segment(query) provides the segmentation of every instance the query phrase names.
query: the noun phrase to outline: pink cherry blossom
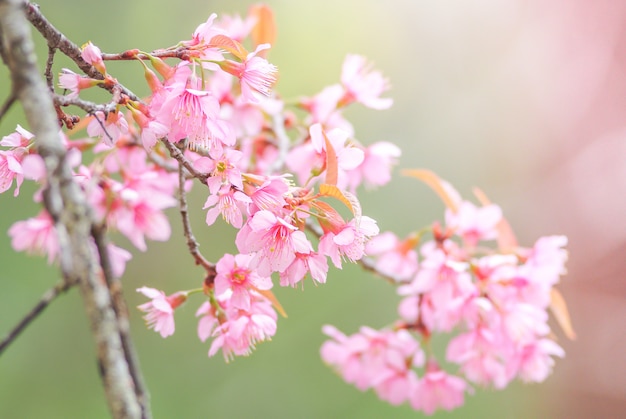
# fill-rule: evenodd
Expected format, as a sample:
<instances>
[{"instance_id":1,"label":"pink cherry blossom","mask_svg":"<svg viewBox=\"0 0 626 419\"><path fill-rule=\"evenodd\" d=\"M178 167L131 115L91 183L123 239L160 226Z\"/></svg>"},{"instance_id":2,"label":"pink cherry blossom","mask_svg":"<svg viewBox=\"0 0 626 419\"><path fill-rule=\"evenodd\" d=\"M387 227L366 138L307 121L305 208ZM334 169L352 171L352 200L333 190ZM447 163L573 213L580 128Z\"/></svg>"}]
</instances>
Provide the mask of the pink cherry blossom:
<instances>
[{"instance_id":1,"label":"pink cherry blossom","mask_svg":"<svg viewBox=\"0 0 626 419\"><path fill-rule=\"evenodd\" d=\"M159 139L166 137L169 131L168 127L161 122L149 117L144 113L138 110L131 109L131 113L134 120L139 126L141 129L141 138L144 149L149 150L153 148Z\"/></svg>"},{"instance_id":2,"label":"pink cherry blossom","mask_svg":"<svg viewBox=\"0 0 626 419\"><path fill-rule=\"evenodd\" d=\"M24 174L21 163L27 151L21 147L10 150L0 150L0 193L7 191L11 186L15 178L16 183L16 187L14 192L14 196L20 195L19 194L20 187L24 179Z\"/></svg>"},{"instance_id":3,"label":"pink cherry blossom","mask_svg":"<svg viewBox=\"0 0 626 419\"><path fill-rule=\"evenodd\" d=\"M190 48L198 53L198 58L208 61L218 61L223 59L223 55L219 48L211 45L211 40L217 35L224 34L224 30L216 25L213 24L217 16L214 12L207 20L207 21L199 25L194 32L192 40L183 42L182 45Z\"/></svg>"},{"instance_id":4,"label":"pink cherry blossom","mask_svg":"<svg viewBox=\"0 0 626 419\"><path fill-rule=\"evenodd\" d=\"M285 196L289 190L289 186L286 179L284 177L274 176L266 178L263 180L261 185L253 189L252 187L246 188L246 190L252 201L251 209L250 210L252 214L260 210L267 210L273 212L279 212L286 204Z\"/></svg>"},{"instance_id":5,"label":"pink cherry blossom","mask_svg":"<svg viewBox=\"0 0 626 419\"><path fill-rule=\"evenodd\" d=\"M365 250L368 255L374 258L376 269L383 274L393 277L398 282L409 280L416 272L418 267L418 261L417 252L412 248L416 243L416 237L409 237L401 242L393 232L384 232L372 238L366 245Z\"/></svg>"},{"instance_id":6,"label":"pink cherry blossom","mask_svg":"<svg viewBox=\"0 0 626 419\"><path fill-rule=\"evenodd\" d=\"M219 118L220 108L218 100L210 91L203 90L199 80L192 73L192 69L187 65L179 65L176 69L176 73L170 84L166 86L162 104L158 110L157 120L169 127L168 140L175 142L187 137L193 146L207 148L214 155L218 156L222 154L224 145L229 146L234 145L235 139L230 124Z\"/></svg>"},{"instance_id":7,"label":"pink cherry blossom","mask_svg":"<svg viewBox=\"0 0 626 419\"><path fill-rule=\"evenodd\" d=\"M381 399L388 401L393 404L400 404L407 400L417 381L417 376L410 366L422 366L424 361L424 355L417 341L405 330L392 331L386 330L379 331L366 327L362 327L359 332L348 337L332 326L327 325L322 329L332 340L327 341L322 345L321 352L322 359L339 373L346 382L353 384L362 391L373 388Z\"/></svg>"},{"instance_id":8,"label":"pink cherry blossom","mask_svg":"<svg viewBox=\"0 0 626 419\"><path fill-rule=\"evenodd\" d=\"M315 252L308 253L296 253L296 257L291 264L284 271L280 273L280 285L284 287L288 285L294 287L305 277L307 273L310 273L312 279L317 283L325 283L328 270L328 263L326 257Z\"/></svg>"},{"instance_id":9,"label":"pink cherry blossom","mask_svg":"<svg viewBox=\"0 0 626 419\"><path fill-rule=\"evenodd\" d=\"M554 365L554 360L552 357L558 357L563 358L565 354L564 350L556 343L550 339L545 338L531 342L521 347L509 363L509 369L511 373L514 372L525 382L543 382L551 372Z\"/></svg>"},{"instance_id":10,"label":"pink cherry blossom","mask_svg":"<svg viewBox=\"0 0 626 419\"><path fill-rule=\"evenodd\" d=\"M437 366L429 366L426 373L419 382L410 396L410 402L412 407L417 410L420 410L429 415L433 414L439 407L449 411L461 406L464 402L464 395L467 386L464 380L458 377L454 376L448 374Z\"/></svg>"},{"instance_id":11,"label":"pink cherry blossom","mask_svg":"<svg viewBox=\"0 0 626 419\"><path fill-rule=\"evenodd\" d=\"M128 123L120 112L110 112L105 117L103 112L99 111L95 113L93 118L87 126L87 132L90 137L99 137L107 146L111 147L123 136L129 134L129 130Z\"/></svg>"},{"instance_id":12,"label":"pink cherry blossom","mask_svg":"<svg viewBox=\"0 0 626 419\"><path fill-rule=\"evenodd\" d=\"M195 168L210 175L207 181L207 185L211 194L215 194L225 182L240 190L243 190L243 185L241 173L236 164L243 157L240 151L232 149L225 149L222 155L214 158L201 157L194 162Z\"/></svg>"},{"instance_id":13,"label":"pink cherry blossom","mask_svg":"<svg viewBox=\"0 0 626 419\"><path fill-rule=\"evenodd\" d=\"M101 83L101 81L82 76L75 73L68 69L64 68L59 76L59 86L64 89L70 90L70 94L67 95L68 98L73 99L78 98L79 93L83 90L97 85Z\"/></svg>"},{"instance_id":14,"label":"pink cherry blossom","mask_svg":"<svg viewBox=\"0 0 626 419\"><path fill-rule=\"evenodd\" d=\"M146 314L144 318L147 324L148 328L152 329L159 333L164 338L173 334L175 330L174 315L174 310L187 300L187 293L183 292L178 292L167 297L164 292L159 290L147 287L143 287L136 290L152 300L137 307Z\"/></svg>"},{"instance_id":15,"label":"pink cherry blossom","mask_svg":"<svg viewBox=\"0 0 626 419\"><path fill-rule=\"evenodd\" d=\"M145 251L147 247L145 241L145 237L159 241L164 241L170 238L171 228L166 216L161 210L176 205L176 201L172 196L162 193L150 187L145 187L139 182L123 185L109 180L110 191L116 199L107 198L108 210L107 220L110 225L115 227L127 237L138 249Z\"/></svg>"},{"instance_id":16,"label":"pink cherry blossom","mask_svg":"<svg viewBox=\"0 0 626 419\"><path fill-rule=\"evenodd\" d=\"M272 288L272 283L271 278L260 276L257 272L250 268L250 264L252 257L249 255L239 254L234 256L230 254L226 254L216 263L215 292L217 297L228 291L233 293L229 296L232 307L250 311L251 299L250 290L268 290Z\"/></svg>"},{"instance_id":17,"label":"pink cherry blossom","mask_svg":"<svg viewBox=\"0 0 626 419\"><path fill-rule=\"evenodd\" d=\"M235 190L228 185L224 185L217 194L209 195L202 209L208 209L205 220L208 226L212 225L220 214L225 221L236 228L241 228L243 223L243 216L248 206L253 202L250 198L242 192Z\"/></svg>"},{"instance_id":18,"label":"pink cherry blossom","mask_svg":"<svg viewBox=\"0 0 626 419\"><path fill-rule=\"evenodd\" d=\"M502 350L506 348L506 342L502 341L501 337L486 328L481 327L469 332L461 334L451 340L448 345L446 357L448 361L457 363L461 365L461 370L467 379L472 382L485 386L492 385L496 388L500 389L505 387L509 382L511 377L502 361Z\"/></svg>"},{"instance_id":19,"label":"pink cherry blossom","mask_svg":"<svg viewBox=\"0 0 626 419\"><path fill-rule=\"evenodd\" d=\"M240 63L228 60L220 63L220 67L225 71L239 78L241 83L242 96L249 101L257 104L259 100L254 93L259 93L265 96L269 97L271 93L271 87L275 84L276 80L277 67L269 62L264 58L258 55L262 51L266 50L270 48L270 44L259 44L254 52L249 53L244 61Z\"/></svg>"},{"instance_id":20,"label":"pink cherry blossom","mask_svg":"<svg viewBox=\"0 0 626 419\"><path fill-rule=\"evenodd\" d=\"M354 191L360 185L364 183L366 187L376 187L386 185L391 179L391 169L396 163L401 154L401 150L393 144L388 142L377 142L365 148L363 161L358 167L348 172L349 186L350 190Z\"/></svg>"},{"instance_id":21,"label":"pink cherry blossom","mask_svg":"<svg viewBox=\"0 0 626 419\"><path fill-rule=\"evenodd\" d=\"M109 254L110 261L112 273L115 278L121 278L125 270L126 264L132 257L132 254L126 250L115 245L110 242L107 247Z\"/></svg>"},{"instance_id":22,"label":"pink cherry blossom","mask_svg":"<svg viewBox=\"0 0 626 419\"><path fill-rule=\"evenodd\" d=\"M344 257L353 262L361 259L365 254L365 244L368 239L378 234L379 230L376 221L366 216L362 216L357 226L355 219L352 220L336 230L336 232L330 231L325 233L320 239L319 248L320 253L330 257L334 265L338 268L342 268L342 258Z\"/></svg>"},{"instance_id":23,"label":"pink cherry blossom","mask_svg":"<svg viewBox=\"0 0 626 419\"><path fill-rule=\"evenodd\" d=\"M11 238L12 247L17 251L27 251L31 253L47 255L48 263L52 263L57 257L59 250L59 245L56 230L52 219L47 212L43 211L39 215L24 221L18 221L10 227L8 233Z\"/></svg>"},{"instance_id":24,"label":"pink cherry blossom","mask_svg":"<svg viewBox=\"0 0 626 419\"><path fill-rule=\"evenodd\" d=\"M341 101L346 104L356 101L370 108L380 110L390 108L393 102L391 98L380 98L380 95L389 89L389 85L388 80L384 78L380 72L372 70L370 65L363 56L351 54L346 57L342 68L341 81L346 90L345 96Z\"/></svg>"},{"instance_id":25,"label":"pink cherry blossom","mask_svg":"<svg viewBox=\"0 0 626 419\"><path fill-rule=\"evenodd\" d=\"M339 107L339 103L345 94L345 89L339 83L325 87L321 92L310 98L302 98L299 105L309 113L309 117L305 121L310 125L317 123L321 123L325 128L330 130L334 128L338 128L346 132L352 137L354 134L354 128L350 122L345 119Z\"/></svg>"},{"instance_id":26,"label":"pink cherry blossom","mask_svg":"<svg viewBox=\"0 0 626 419\"><path fill-rule=\"evenodd\" d=\"M82 50L81 55L84 60L95 67L101 74L106 75L106 69L102 56L101 50L90 42L88 42L82 46Z\"/></svg>"},{"instance_id":27,"label":"pink cherry blossom","mask_svg":"<svg viewBox=\"0 0 626 419\"><path fill-rule=\"evenodd\" d=\"M238 15L221 15L219 21L215 22L216 27L223 29L228 36L241 43L250 33L256 23L257 19L252 16L247 16L244 20Z\"/></svg>"},{"instance_id":28,"label":"pink cherry blossom","mask_svg":"<svg viewBox=\"0 0 626 419\"><path fill-rule=\"evenodd\" d=\"M462 201L457 211L453 212L448 209L446 211L446 225L465 240L469 246L475 246L481 240L491 240L497 238L498 233L496 228L502 217L501 209L496 205L493 204L479 208L470 202L466 201Z\"/></svg>"},{"instance_id":29,"label":"pink cherry blossom","mask_svg":"<svg viewBox=\"0 0 626 419\"><path fill-rule=\"evenodd\" d=\"M27 148L34 136L33 134L23 128L18 124L14 133L3 137L0 141L0 146L10 147L10 150L0 150L0 193L7 191L11 186L15 178L16 184L16 188L14 192L14 196L18 196L20 188L25 176L25 172L23 166L23 160L27 157L29 152Z\"/></svg>"},{"instance_id":30,"label":"pink cherry blossom","mask_svg":"<svg viewBox=\"0 0 626 419\"><path fill-rule=\"evenodd\" d=\"M213 356L221 349L226 361L230 361L236 356L248 356L252 351L257 343L270 339L276 332L277 315L269 301L259 295L255 295L250 304L250 310L241 310L231 305L229 299L220 301L220 306L224 314L224 319L215 321L215 312L210 305L203 305L204 312L198 311L197 315L201 315L202 329L199 324L198 334L202 338L207 336L207 332L211 330L211 336L214 338L208 353L209 357Z\"/></svg>"},{"instance_id":31,"label":"pink cherry blossom","mask_svg":"<svg viewBox=\"0 0 626 419\"><path fill-rule=\"evenodd\" d=\"M257 268L260 275L268 276L273 272L282 272L296 259L296 253L308 253L313 250L311 244L304 233L284 219L267 210L262 210L255 213L238 233L236 239L236 245L241 253L254 253L254 263L258 264Z\"/></svg>"}]
</instances>

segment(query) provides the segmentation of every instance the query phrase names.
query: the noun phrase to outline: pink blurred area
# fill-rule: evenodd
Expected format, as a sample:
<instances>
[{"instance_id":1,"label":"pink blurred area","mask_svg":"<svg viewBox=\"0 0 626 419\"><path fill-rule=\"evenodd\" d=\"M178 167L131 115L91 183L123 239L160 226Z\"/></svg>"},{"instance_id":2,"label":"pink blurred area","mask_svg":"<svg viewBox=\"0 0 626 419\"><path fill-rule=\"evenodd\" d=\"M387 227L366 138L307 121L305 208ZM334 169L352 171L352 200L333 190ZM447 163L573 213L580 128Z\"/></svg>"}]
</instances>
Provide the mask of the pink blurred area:
<instances>
[{"instance_id":1,"label":"pink blurred area","mask_svg":"<svg viewBox=\"0 0 626 419\"><path fill-rule=\"evenodd\" d=\"M534 136L525 148L533 162L518 174L523 177L517 182L522 191L509 205L517 203L524 211L514 216L533 225L534 232L562 232L569 237L569 273L560 287L567 299L578 338L570 343L560 333L560 342L567 351L566 359L557 363L555 376L548 384L553 396L549 398L554 418L623 417L626 411L626 2L605 0L596 2L560 0L547 2L537 1L504 2L498 6L500 16L490 16L516 29L504 31L510 38L493 77L500 75L516 86L531 125L519 128Z\"/></svg>"},{"instance_id":2,"label":"pink blurred area","mask_svg":"<svg viewBox=\"0 0 626 419\"><path fill-rule=\"evenodd\" d=\"M560 1L548 6L544 3L537 7L533 15L538 29L521 38L518 51L510 63L528 68L529 80L533 80L532 59L542 59L547 65L549 84L535 84L530 96L546 128L546 133L555 139L545 151L546 156L535 172L530 174L534 187L530 194L536 201L554 207L561 216L557 223L567 227L570 240L570 274L564 288L578 333L578 341L565 344L568 355L558 376L557 397L553 398L561 417L618 417L626 412L626 4L618 1L572 2ZM527 44L536 44L532 50L540 57L533 57Z\"/></svg>"}]
</instances>

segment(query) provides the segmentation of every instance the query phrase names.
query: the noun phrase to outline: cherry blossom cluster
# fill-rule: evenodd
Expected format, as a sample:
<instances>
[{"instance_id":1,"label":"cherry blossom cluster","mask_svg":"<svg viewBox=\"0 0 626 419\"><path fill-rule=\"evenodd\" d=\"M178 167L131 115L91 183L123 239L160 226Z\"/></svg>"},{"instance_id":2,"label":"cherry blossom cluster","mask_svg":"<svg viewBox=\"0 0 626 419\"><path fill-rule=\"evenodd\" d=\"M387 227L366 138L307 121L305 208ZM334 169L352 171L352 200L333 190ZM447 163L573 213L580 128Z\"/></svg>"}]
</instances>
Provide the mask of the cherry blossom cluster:
<instances>
[{"instance_id":1,"label":"cherry blossom cluster","mask_svg":"<svg viewBox=\"0 0 626 419\"><path fill-rule=\"evenodd\" d=\"M191 256L206 270L194 288L167 293L145 286L136 290L149 299L139 306L149 327L165 338L175 333L175 311L193 295L203 295L197 310L199 340L210 340L209 357L221 351L226 360L250 354L256 344L271 339L276 332L278 314L286 314L272 292L275 280L281 286L300 287L307 276L316 284L326 283L330 265L340 269L345 262L371 263L374 271L396 284L403 299L399 307L400 320L382 331L366 328L349 337L328 325L324 330L332 339L322 347L322 358L362 391L372 387L381 398L397 405L408 400L414 408L430 413L439 407L450 409L460 405L471 383L501 388L514 378L541 382L551 370L554 356L563 356L563 350L551 339L546 310L566 259L564 237L544 237L532 248L490 249L484 243L501 237L502 216L496 205L474 206L451 193L445 228L433 227L432 240L422 243L420 263L415 249L424 234L413 234L402 241L390 232L380 234L376 221L364 214L356 194L360 188L386 185L401 152L393 143L381 141L366 145L356 139L353 125L344 117L344 109L353 103L377 110L390 108L392 100L383 96L389 88L388 80L361 55L347 55L338 82L313 95L286 102L274 90L279 70L265 58L275 35L270 11L264 6L253 6L246 17L211 15L186 41L148 53L134 48L119 54L105 54L90 42L81 47L82 59L94 67L102 77L92 78L63 68L54 97L60 122L66 127L60 130L74 178L86 195L96 222L139 251L147 251L147 240L166 241L172 236L166 209L179 207ZM10 190L14 180L16 197L25 178L41 185L33 200L41 203L46 185L45 167L32 134L18 125L16 131L0 140L0 193ZM207 197L203 209L207 229L220 219L236 229L236 254L225 254L212 264L200 252L188 221L186 195L195 183ZM54 221L44 208L36 217L14 223L9 232L14 250L42 254L53 264L60 256ZM107 71L106 60L131 60L143 73L151 94L139 99ZM432 334L457 332L449 344L446 360L457 367L455 374L446 372L429 348ZM113 276L120 278L132 253L110 242L107 250ZM100 104L82 99L84 89L103 88L111 93L111 102ZM70 116L63 111L66 106L79 107L86 115Z\"/></svg>"},{"instance_id":2,"label":"cherry blossom cluster","mask_svg":"<svg viewBox=\"0 0 626 419\"><path fill-rule=\"evenodd\" d=\"M363 214L355 193L360 184L381 185L391 180L391 169L401 151L387 141L364 146L354 138L354 130L341 114L345 107L356 102L375 109L389 108L392 100L380 97L389 87L386 79L361 56L349 55L343 65L340 82L311 97L302 97L290 111L272 88L277 78L277 68L264 57L270 45L263 41L269 34L253 35L265 14L256 8L244 19L237 16L219 19L213 14L193 32L191 39L151 53L131 50L116 55L104 54L92 42L82 46L82 58L98 70L103 78L94 79L63 68L58 80L63 105L73 104L89 112L79 121L73 117L70 129L60 131L77 181L85 192L97 223L122 234L137 250L147 251L146 239L167 241L172 230L164 210L181 205L195 178L205 186L206 225L211 226L220 218L238 230L235 242L238 254L226 254L214 264L203 259L195 245L196 261L207 270L197 288L168 294L145 286L138 290L151 300L140 306L148 325L164 337L175 333L174 312L192 294L203 293L206 297L199 309L198 336L203 341L212 338L210 356L221 349L225 358L249 354L256 343L270 339L276 332L277 311L285 314L271 291L275 273L281 286L297 286L308 274L315 283L325 283L330 262L340 269L344 261L356 261L364 257L366 241L379 232L375 221ZM44 163L35 151L33 135L19 126L15 133L3 138L0 172L2 193L16 180L15 196L24 178L35 180L45 187ZM46 255L50 264L58 258L59 248L52 218L44 210L37 217L15 223L9 231L14 249ZM139 99L127 93L106 68L106 59L138 61L151 91L150 97ZM107 104L94 104L81 99L82 91L98 86L112 91L113 100ZM111 244L109 250L114 275L121 276L132 253ZM304 115L297 119L295 109ZM34 198L41 200L41 189ZM243 45L252 45L252 53Z\"/></svg>"},{"instance_id":3,"label":"cherry blossom cluster","mask_svg":"<svg viewBox=\"0 0 626 419\"><path fill-rule=\"evenodd\" d=\"M430 414L439 408L450 410L463 404L465 393L473 391L471 385L503 389L513 378L528 382L541 382L551 373L555 357L564 357L564 351L555 341L548 323L548 309L553 301L554 286L565 271L567 239L563 236L541 237L531 249L517 246L512 240L499 207L493 204L478 207L460 198L444 181L451 206L446 211L444 229L437 223L429 230L431 237L419 246L420 262L415 248L427 230L412 235L402 240L389 231L372 238L365 249L373 259L375 269L396 285L398 294L402 297L398 307L399 319L380 331L365 327L349 337L332 326L325 326L324 331L330 338L321 349L322 358L339 373L344 380L362 390L373 389L380 398L394 405L409 402L414 409ZM431 341L444 334L448 339L444 362L431 350Z\"/></svg>"}]
</instances>

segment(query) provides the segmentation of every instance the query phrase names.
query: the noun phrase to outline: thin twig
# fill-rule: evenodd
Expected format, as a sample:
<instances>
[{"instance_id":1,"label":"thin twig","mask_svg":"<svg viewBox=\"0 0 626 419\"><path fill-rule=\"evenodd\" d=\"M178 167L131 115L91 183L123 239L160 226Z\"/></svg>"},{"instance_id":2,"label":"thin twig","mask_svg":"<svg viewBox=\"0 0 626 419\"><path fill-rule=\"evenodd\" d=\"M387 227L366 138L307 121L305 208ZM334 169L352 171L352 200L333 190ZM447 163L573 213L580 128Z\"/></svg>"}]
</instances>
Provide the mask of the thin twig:
<instances>
[{"instance_id":1,"label":"thin twig","mask_svg":"<svg viewBox=\"0 0 626 419\"><path fill-rule=\"evenodd\" d=\"M12 91L10 95L5 101L0 109L0 120L2 119L9 110L13 104L14 104L17 99L16 95L15 95Z\"/></svg>"},{"instance_id":2,"label":"thin twig","mask_svg":"<svg viewBox=\"0 0 626 419\"><path fill-rule=\"evenodd\" d=\"M82 53L79 47L71 41L45 18L41 13L38 6L26 0L21 3L25 8L27 18L32 24L48 42L48 47L57 49L70 58L86 74L93 79L103 80L104 76L94 67L82 58ZM133 100L139 101L139 98L130 90L120 85L123 93ZM110 86L101 85L99 86L111 91Z\"/></svg>"},{"instance_id":3,"label":"thin twig","mask_svg":"<svg viewBox=\"0 0 626 419\"><path fill-rule=\"evenodd\" d=\"M184 236L186 237L189 250L197 265L203 266L209 275L215 275L215 265L206 260L199 250L199 246L192 231L188 214L188 206L186 200L185 187L185 175L183 165L181 162L179 165L179 209L183 225Z\"/></svg>"},{"instance_id":4,"label":"thin twig","mask_svg":"<svg viewBox=\"0 0 626 419\"><path fill-rule=\"evenodd\" d=\"M4 351L25 329L28 326L59 296L69 290L69 289L76 284L71 284L62 279L52 288L45 292L39 301L22 319L0 342L0 356Z\"/></svg>"},{"instance_id":5,"label":"thin twig","mask_svg":"<svg viewBox=\"0 0 626 419\"><path fill-rule=\"evenodd\" d=\"M79 98L72 98L63 95L53 94L53 100L55 105L62 106L75 106L83 110L88 113L93 114L100 111L106 114L110 113L115 112L118 102L114 99L108 103L104 104L97 104L93 102L84 100Z\"/></svg>"},{"instance_id":6,"label":"thin twig","mask_svg":"<svg viewBox=\"0 0 626 419\"><path fill-rule=\"evenodd\" d=\"M54 92L54 84L53 79L52 68L54 61L54 56L56 52L56 48L49 45L48 50L48 58L46 64L46 68L44 73L46 80L48 86L51 92Z\"/></svg>"},{"instance_id":7,"label":"thin twig","mask_svg":"<svg viewBox=\"0 0 626 419\"><path fill-rule=\"evenodd\" d=\"M160 140L169 151L171 156L175 159L195 178L196 178L206 185L209 175L201 172L195 169L193 165L175 145L166 139L165 138Z\"/></svg>"},{"instance_id":8,"label":"thin twig","mask_svg":"<svg viewBox=\"0 0 626 419\"><path fill-rule=\"evenodd\" d=\"M402 280L391 275L380 272L376 267L374 262L371 258L367 257L363 257L356 262L365 270L371 272L380 277L386 281L392 284L396 284L403 282ZM321 238L324 233L319 225L315 224L311 221L307 220L306 225L306 229L315 235L318 239Z\"/></svg>"}]
</instances>

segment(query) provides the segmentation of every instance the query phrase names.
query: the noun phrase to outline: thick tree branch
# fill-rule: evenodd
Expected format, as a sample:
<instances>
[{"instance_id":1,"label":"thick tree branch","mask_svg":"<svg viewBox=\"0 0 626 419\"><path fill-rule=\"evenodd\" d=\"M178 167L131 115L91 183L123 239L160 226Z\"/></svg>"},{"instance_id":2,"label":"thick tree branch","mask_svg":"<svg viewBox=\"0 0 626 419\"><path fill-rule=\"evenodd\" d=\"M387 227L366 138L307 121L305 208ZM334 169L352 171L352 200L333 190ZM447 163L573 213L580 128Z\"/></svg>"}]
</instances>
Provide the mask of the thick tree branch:
<instances>
[{"instance_id":1,"label":"thick tree branch","mask_svg":"<svg viewBox=\"0 0 626 419\"><path fill-rule=\"evenodd\" d=\"M0 30L2 34L3 48L12 78L14 92L22 104L27 119L36 139L36 146L46 165L48 186L44 192L44 205L54 220L59 242L59 262L63 278L69 284L78 282L95 340L107 399L112 415L117 418L138 418L142 416L141 404L137 397L133 380L123 349L117 317L112 305L111 297L108 287L101 279L100 267L91 242L92 216L83 192L73 179L66 157L66 151L58 134L58 127L49 90L37 68L34 48L25 14L31 13L35 8L32 4L17 0L0 0Z\"/></svg>"},{"instance_id":2,"label":"thick tree branch","mask_svg":"<svg viewBox=\"0 0 626 419\"><path fill-rule=\"evenodd\" d=\"M93 238L96 245L103 274L111 294L112 301L118 322L119 332L126 361L134 383L134 390L142 409L142 417L146 418L151 417L148 388L145 385L141 372L138 359L136 354L130 333L130 327L128 313L128 308L122 292L122 282L112 274L111 263L108 250L108 241L106 235L106 228L102 225L93 225L91 232Z\"/></svg>"}]
</instances>

